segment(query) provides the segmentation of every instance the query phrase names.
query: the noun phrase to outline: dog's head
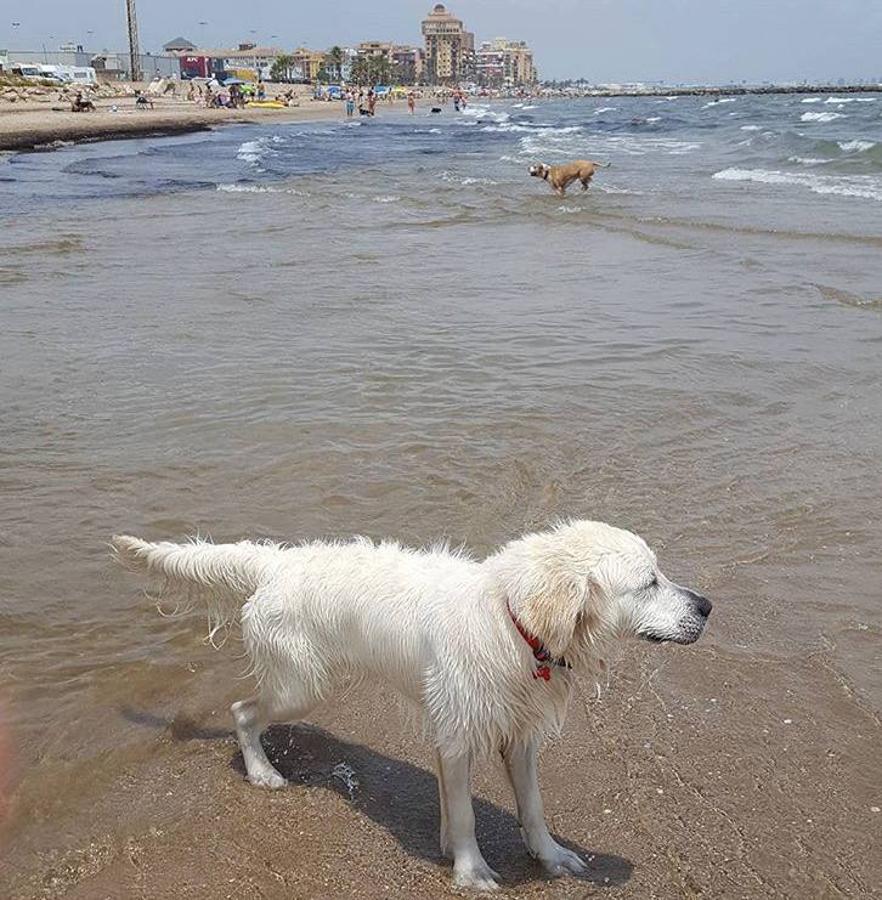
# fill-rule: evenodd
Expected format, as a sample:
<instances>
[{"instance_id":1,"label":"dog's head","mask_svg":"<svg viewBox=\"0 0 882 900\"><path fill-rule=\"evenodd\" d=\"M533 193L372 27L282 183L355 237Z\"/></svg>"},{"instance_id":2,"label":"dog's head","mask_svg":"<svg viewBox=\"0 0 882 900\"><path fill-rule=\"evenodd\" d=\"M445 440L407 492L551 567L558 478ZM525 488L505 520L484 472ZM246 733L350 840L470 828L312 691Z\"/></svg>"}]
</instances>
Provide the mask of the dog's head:
<instances>
[{"instance_id":1,"label":"dog's head","mask_svg":"<svg viewBox=\"0 0 882 900\"><path fill-rule=\"evenodd\" d=\"M659 570L655 556L640 536L599 522L577 521L512 542L495 557L499 579L514 615L529 632L537 636L557 659L578 652L580 647L603 643L617 636L634 636L653 642L693 643L701 636L713 605L703 595L670 581Z\"/></svg>"},{"instance_id":2,"label":"dog's head","mask_svg":"<svg viewBox=\"0 0 882 900\"><path fill-rule=\"evenodd\" d=\"M529 169L529 174L534 177L539 177L547 180L548 175L550 172L550 166L543 163L536 163L538 164L531 165Z\"/></svg>"}]
</instances>

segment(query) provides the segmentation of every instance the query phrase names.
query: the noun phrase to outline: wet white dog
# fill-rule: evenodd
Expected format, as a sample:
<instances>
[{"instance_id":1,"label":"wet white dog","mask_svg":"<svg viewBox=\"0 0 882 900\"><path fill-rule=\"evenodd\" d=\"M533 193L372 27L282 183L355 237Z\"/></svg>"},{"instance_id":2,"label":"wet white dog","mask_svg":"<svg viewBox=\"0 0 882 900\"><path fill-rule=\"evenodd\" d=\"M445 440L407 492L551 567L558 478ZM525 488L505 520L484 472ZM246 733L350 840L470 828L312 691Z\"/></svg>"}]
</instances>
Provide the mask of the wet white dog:
<instances>
[{"instance_id":1,"label":"wet white dog","mask_svg":"<svg viewBox=\"0 0 882 900\"><path fill-rule=\"evenodd\" d=\"M544 734L560 729L576 676L599 677L612 641L626 636L688 644L700 637L712 606L707 599L664 578L646 542L634 534L601 523L577 521L513 541L481 563L444 548L420 551L358 539L350 543L314 543L293 547L246 542L228 545L151 543L123 535L112 540L119 557L128 567L164 577L166 591L188 597L201 592L211 608L215 627L231 624L241 614L244 644L259 686L256 697L233 704L232 712L249 780L255 785L279 789L287 783L269 761L259 739L268 722L298 721L352 679L373 678L395 689L419 709L438 756L442 851L453 859L456 885L485 891L497 887L497 874L485 863L476 841L470 786L471 762L491 751L501 751L513 789L525 847L553 875L582 872L586 866L576 854L554 842L546 826L537 778L537 749Z\"/></svg>"}]
</instances>

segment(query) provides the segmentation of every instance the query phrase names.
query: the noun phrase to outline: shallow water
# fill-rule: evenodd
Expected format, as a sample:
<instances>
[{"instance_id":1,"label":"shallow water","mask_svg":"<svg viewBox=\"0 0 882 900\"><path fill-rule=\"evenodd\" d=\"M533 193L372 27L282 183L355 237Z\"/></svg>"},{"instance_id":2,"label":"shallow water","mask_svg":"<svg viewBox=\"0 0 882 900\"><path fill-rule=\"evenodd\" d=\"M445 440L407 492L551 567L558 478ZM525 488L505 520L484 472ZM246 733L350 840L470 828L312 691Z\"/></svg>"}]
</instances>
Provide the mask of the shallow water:
<instances>
[{"instance_id":1,"label":"shallow water","mask_svg":"<svg viewBox=\"0 0 882 900\"><path fill-rule=\"evenodd\" d=\"M201 645L199 618L162 619L128 576L113 570L105 541L120 529L158 538L205 532L218 539L258 536L291 540L357 532L418 542L444 537L482 553L502 540L565 515L604 519L637 530L654 545L668 574L702 589L717 602L708 640L764 660L829 652L844 683L877 711L882 700L879 528L882 427L882 96L842 98L628 99L474 107L466 115L416 116L383 110L375 122L234 126L210 134L87 145L0 160L0 493L0 678L27 788L77 795L69 771L96 780L128 742L143 741L132 709L171 709L192 691L211 697L214 678L228 686L239 665ZM558 199L525 172L529 163L575 157L609 160L590 191Z\"/></svg>"}]
</instances>

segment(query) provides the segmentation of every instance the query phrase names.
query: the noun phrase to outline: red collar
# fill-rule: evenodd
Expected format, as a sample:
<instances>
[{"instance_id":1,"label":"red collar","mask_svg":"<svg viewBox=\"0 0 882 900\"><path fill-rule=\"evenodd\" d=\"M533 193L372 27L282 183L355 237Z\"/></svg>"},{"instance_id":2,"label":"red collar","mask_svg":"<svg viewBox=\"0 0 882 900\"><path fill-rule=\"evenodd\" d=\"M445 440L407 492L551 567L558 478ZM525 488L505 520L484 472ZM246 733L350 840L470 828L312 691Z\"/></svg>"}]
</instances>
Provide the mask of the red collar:
<instances>
[{"instance_id":1,"label":"red collar","mask_svg":"<svg viewBox=\"0 0 882 900\"><path fill-rule=\"evenodd\" d=\"M508 612L518 632L531 649L537 665L533 673L534 679L542 679L546 681L550 681L552 665L568 669L572 667L563 659L558 660L554 659L549 651L538 637L530 634L521 624L507 603Z\"/></svg>"}]
</instances>

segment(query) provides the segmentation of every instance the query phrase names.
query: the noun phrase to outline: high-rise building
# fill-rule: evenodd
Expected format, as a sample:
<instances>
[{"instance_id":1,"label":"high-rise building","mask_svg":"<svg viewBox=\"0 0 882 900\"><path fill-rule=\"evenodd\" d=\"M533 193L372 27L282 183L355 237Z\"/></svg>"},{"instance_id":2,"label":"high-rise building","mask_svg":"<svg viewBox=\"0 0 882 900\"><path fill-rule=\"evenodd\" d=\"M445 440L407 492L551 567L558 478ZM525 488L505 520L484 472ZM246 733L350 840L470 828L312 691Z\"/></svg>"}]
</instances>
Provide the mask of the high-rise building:
<instances>
[{"instance_id":1,"label":"high-rise building","mask_svg":"<svg viewBox=\"0 0 882 900\"><path fill-rule=\"evenodd\" d=\"M475 54L476 81L483 86L496 88L529 86L537 82L537 74L534 64L532 51L524 41L510 41L504 38L498 38L491 42L484 42Z\"/></svg>"},{"instance_id":2,"label":"high-rise building","mask_svg":"<svg viewBox=\"0 0 882 900\"><path fill-rule=\"evenodd\" d=\"M449 84L472 79L474 75L474 54L475 47L474 34L465 30L463 22L447 11L446 7L439 2L422 22L422 33L425 39L425 69L427 81L434 84Z\"/></svg>"},{"instance_id":3,"label":"high-rise building","mask_svg":"<svg viewBox=\"0 0 882 900\"><path fill-rule=\"evenodd\" d=\"M422 79L424 66L424 54L421 48L408 45L401 45L390 42L374 41L367 41L359 44L357 50L358 56L365 58L378 58L386 60L392 68L391 76L395 82L403 84L416 84Z\"/></svg>"}]
</instances>

